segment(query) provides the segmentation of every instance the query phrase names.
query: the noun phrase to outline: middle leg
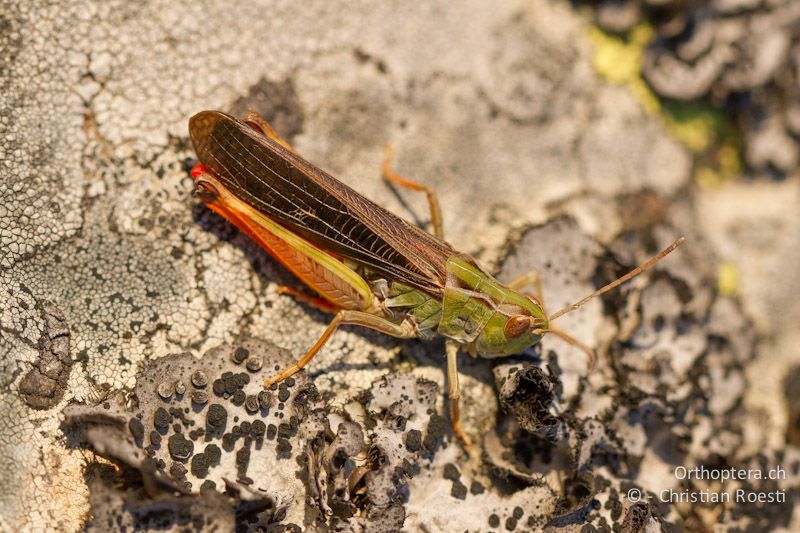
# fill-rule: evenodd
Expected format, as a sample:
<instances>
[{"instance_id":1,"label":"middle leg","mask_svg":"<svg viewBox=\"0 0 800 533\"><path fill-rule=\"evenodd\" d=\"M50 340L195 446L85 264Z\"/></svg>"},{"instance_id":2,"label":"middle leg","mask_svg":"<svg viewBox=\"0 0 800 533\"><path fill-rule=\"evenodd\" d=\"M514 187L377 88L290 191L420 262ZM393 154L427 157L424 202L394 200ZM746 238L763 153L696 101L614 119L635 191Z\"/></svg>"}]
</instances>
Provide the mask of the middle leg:
<instances>
[{"instance_id":1,"label":"middle leg","mask_svg":"<svg viewBox=\"0 0 800 533\"><path fill-rule=\"evenodd\" d=\"M447 341L446 346L447 360L448 392L450 409L451 421L455 435L463 442L464 446L468 451L471 447L471 443L469 439L463 431L460 421L460 392L459 379L457 365L457 355L459 347L457 342Z\"/></svg>"}]
</instances>

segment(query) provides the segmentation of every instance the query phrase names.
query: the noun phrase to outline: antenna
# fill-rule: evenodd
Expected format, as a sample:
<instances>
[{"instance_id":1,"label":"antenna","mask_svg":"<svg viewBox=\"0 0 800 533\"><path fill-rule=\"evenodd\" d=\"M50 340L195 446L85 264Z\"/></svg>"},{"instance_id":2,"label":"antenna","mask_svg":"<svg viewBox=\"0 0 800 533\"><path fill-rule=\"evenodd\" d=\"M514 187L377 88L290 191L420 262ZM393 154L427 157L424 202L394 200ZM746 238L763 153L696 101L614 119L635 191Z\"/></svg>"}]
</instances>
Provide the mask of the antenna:
<instances>
[{"instance_id":1,"label":"antenna","mask_svg":"<svg viewBox=\"0 0 800 533\"><path fill-rule=\"evenodd\" d=\"M594 298L603 295L647 270L674 250L685 241L685 237L680 237L669 246L642 264L623 276L599 289L577 302L561 309L549 316L549 321L552 321L561 316L576 310Z\"/></svg>"}]
</instances>

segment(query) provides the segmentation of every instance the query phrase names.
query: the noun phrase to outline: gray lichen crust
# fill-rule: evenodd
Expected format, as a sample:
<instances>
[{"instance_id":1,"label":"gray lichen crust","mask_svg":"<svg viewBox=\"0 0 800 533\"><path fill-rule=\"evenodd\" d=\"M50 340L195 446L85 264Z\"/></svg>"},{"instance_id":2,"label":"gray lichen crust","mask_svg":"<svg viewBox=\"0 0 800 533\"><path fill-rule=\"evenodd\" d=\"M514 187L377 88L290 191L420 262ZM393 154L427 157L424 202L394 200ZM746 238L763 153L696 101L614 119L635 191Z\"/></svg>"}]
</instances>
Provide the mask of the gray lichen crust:
<instances>
[{"instance_id":1,"label":"gray lichen crust","mask_svg":"<svg viewBox=\"0 0 800 533\"><path fill-rule=\"evenodd\" d=\"M38 343L39 358L18 384L18 389L20 394L29 406L35 409L47 409L59 403L66 389L72 365L70 346L70 333L62 312L50 302L42 302L42 313L44 321L44 328Z\"/></svg>"},{"instance_id":2,"label":"gray lichen crust","mask_svg":"<svg viewBox=\"0 0 800 533\"><path fill-rule=\"evenodd\" d=\"M632 529L665 523L800 528L796 502L775 508L632 504L625 491L660 489L671 465L724 459L735 465L785 465L793 475L780 486L796 496L796 381L788 371L798 342L798 256L797 179L710 191L689 187L692 157L623 87L605 84L592 68L587 20L565 3L518 1L351 2L213 1L198 5L145 2L58 2L0 0L0 410L0 530L98 530L172 526L227 530L245 517L275 524L347 530L414 529L518 530L606 525ZM693 243L645 278L558 321L559 325L598 350L601 364L590 374L582 352L548 336L540 349L493 364L461 357L464 423L477 448L469 457L453 442L443 400L442 344L398 341L349 327L339 331L293 386L272 391L269 411L250 413L260 379L308 348L330 317L277 292L276 285L298 283L253 243L193 199L186 122L193 113L208 108L260 111L305 156L391 211L423 226L428 218L424 198L388 187L378 179L386 142L394 144L394 169L439 191L448 241L508 279L532 267L542 272L548 310L572 302L682 233ZM717 260L741 259L741 299L722 297L713 289ZM238 340L257 346L262 364L223 360ZM281 404L280 394L295 398L302 382L320 393L305 406ZM212 388L226 371L251 377L220 396ZM227 422L221 436L198 434L214 404L212 420ZM276 436L257 449L256 420L276 426ZM249 462L244 451L243 422L250 421ZM215 491L198 489L212 479Z\"/></svg>"}]
</instances>

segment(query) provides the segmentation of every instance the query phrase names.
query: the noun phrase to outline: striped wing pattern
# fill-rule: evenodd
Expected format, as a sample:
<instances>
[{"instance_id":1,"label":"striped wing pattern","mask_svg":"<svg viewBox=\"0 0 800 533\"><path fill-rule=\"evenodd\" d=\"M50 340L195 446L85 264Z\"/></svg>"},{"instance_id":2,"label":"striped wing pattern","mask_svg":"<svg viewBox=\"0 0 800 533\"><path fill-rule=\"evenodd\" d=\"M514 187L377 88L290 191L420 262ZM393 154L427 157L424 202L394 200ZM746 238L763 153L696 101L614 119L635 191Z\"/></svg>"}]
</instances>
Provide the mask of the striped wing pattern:
<instances>
[{"instance_id":1,"label":"striped wing pattern","mask_svg":"<svg viewBox=\"0 0 800 533\"><path fill-rule=\"evenodd\" d=\"M457 254L451 246L384 209L292 152L229 115L216 111L204 111L192 117L189 124L190 136L201 163L240 199L318 247L360 264L393 280L402 281L434 295L440 295L445 283L447 258Z\"/></svg>"}]
</instances>

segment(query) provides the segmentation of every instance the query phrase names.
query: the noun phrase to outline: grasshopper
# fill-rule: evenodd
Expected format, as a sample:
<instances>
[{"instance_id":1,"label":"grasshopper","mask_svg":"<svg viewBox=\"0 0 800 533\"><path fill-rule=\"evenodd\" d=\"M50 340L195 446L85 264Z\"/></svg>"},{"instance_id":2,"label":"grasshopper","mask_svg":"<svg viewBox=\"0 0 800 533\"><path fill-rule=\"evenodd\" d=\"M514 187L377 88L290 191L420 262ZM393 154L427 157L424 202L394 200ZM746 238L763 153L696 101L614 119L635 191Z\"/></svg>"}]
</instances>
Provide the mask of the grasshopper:
<instances>
[{"instance_id":1,"label":"grasshopper","mask_svg":"<svg viewBox=\"0 0 800 533\"><path fill-rule=\"evenodd\" d=\"M197 195L206 205L239 228L319 295L317 302L335 315L320 337L300 359L264 383L267 387L304 369L340 326L347 324L366 327L394 337L429 339L439 334L445 337L450 412L454 433L469 447L459 419L460 394L456 354L461 346L472 356L495 358L516 354L538 343L549 332L586 351L593 368L594 352L551 323L646 270L683 243L682 237L637 268L572 305L548 315L543 304L538 274L530 273L504 286L479 266L473 258L452 248L443 238L442 215L434 190L395 174L390 169L388 151L382 175L393 184L427 194L433 230L433 235L389 212L301 157L288 143L281 139L263 118L251 111L240 121L219 111L202 111L189 120L189 134L200 162L192 169ZM535 296L520 292L528 285L535 285Z\"/></svg>"}]
</instances>

